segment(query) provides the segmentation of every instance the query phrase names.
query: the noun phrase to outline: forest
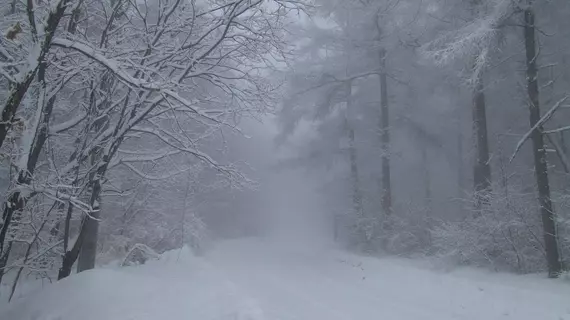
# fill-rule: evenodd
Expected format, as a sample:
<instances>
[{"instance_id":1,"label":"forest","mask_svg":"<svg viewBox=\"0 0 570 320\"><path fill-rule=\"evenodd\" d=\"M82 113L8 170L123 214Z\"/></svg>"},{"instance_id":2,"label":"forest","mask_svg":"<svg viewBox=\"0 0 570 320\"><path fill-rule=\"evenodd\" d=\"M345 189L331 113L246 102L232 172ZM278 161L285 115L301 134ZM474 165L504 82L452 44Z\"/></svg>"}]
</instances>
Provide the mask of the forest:
<instances>
[{"instance_id":1,"label":"forest","mask_svg":"<svg viewBox=\"0 0 570 320\"><path fill-rule=\"evenodd\" d=\"M342 249L362 255L426 259L447 267L465 266L517 274L543 273L551 278L570 276L570 37L570 2L565 0L20 0L0 0L0 202L0 292L2 300L11 300L22 283L40 279L52 282L119 260L126 264L143 262L165 252L186 246L202 256L216 240L266 235L268 219L258 206L268 176L294 170L316 186L315 197L320 198L324 233ZM250 133L256 125L270 127L258 134L271 137L267 152ZM297 201L292 183L274 189L290 203Z\"/></svg>"},{"instance_id":2,"label":"forest","mask_svg":"<svg viewBox=\"0 0 570 320\"><path fill-rule=\"evenodd\" d=\"M291 78L278 119L282 129L278 139L283 143L300 127L312 127L314 134L300 144L298 156L283 161L286 166L303 166L319 177L328 200L327 207L333 218L337 238L352 249L401 255L434 257L452 265L468 265L518 273L548 272L550 277L560 276L569 253L568 206L568 146L566 114L569 106L567 84L569 50L566 29L569 5L564 1L483 1L324 1L318 2L318 17L303 28L303 37L296 49L296 58L288 73Z\"/></svg>"}]
</instances>

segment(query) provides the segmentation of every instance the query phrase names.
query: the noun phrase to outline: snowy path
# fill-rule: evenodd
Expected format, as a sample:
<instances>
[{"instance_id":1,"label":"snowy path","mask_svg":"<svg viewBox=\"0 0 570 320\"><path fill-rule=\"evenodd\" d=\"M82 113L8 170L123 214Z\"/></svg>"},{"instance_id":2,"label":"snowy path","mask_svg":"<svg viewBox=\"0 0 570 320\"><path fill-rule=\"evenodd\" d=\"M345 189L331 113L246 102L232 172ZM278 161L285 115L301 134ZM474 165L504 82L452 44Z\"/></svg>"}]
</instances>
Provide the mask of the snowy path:
<instances>
[{"instance_id":1,"label":"snowy path","mask_svg":"<svg viewBox=\"0 0 570 320\"><path fill-rule=\"evenodd\" d=\"M166 255L164 260L133 268L99 270L82 274L57 284L27 298L21 299L3 311L0 306L0 319L21 320L143 320L169 319L226 320L332 320L357 319L407 320L429 319L441 320L464 319L570 320L570 284L533 277L521 277L470 272L440 273L415 266L409 261L394 259L378 259L359 257L332 250L302 250L284 247L266 241L241 240L221 243L204 258L195 258L185 252Z\"/></svg>"},{"instance_id":2,"label":"snowy path","mask_svg":"<svg viewBox=\"0 0 570 320\"><path fill-rule=\"evenodd\" d=\"M220 250L211 255L209 259L237 283L239 287L256 300L267 319L297 320L322 319L436 319L440 320L457 319L518 319L564 320L570 318L570 284L551 283L547 280L536 278L478 274L477 272L460 275L438 273L412 266L410 262L401 260L358 257L333 251L317 253L308 251L284 254L283 250L271 251L272 246L243 242L226 243Z\"/></svg>"}]
</instances>

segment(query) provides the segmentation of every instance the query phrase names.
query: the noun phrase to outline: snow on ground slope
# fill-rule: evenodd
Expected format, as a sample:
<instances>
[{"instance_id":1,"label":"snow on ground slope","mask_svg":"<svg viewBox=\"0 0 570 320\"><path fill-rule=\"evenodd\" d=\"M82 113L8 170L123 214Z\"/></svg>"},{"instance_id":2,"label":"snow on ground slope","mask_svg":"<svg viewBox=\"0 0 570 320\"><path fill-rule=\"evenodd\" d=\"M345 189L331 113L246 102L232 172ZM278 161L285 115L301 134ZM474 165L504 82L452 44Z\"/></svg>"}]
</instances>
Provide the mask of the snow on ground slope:
<instances>
[{"instance_id":1,"label":"snow on ground slope","mask_svg":"<svg viewBox=\"0 0 570 320\"><path fill-rule=\"evenodd\" d=\"M285 254L286 249L275 250L272 244L245 241L226 243L209 257L212 263L224 269L226 275L235 280L237 285L249 295L257 298L268 319L430 319L444 320L453 319L518 319L565 320L570 319L570 285L533 277L523 277L491 275L479 272L440 273L418 267L409 261L397 259L380 259L360 257L331 250L327 251L293 250Z\"/></svg>"},{"instance_id":2,"label":"snow on ground slope","mask_svg":"<svg viewBox=\"0 0 570 320\"><path fill-rule=\"evenodd\" d=\"M100 269L75 275L28 297L17 300L4 310L0 309L0 320L124 320L190 319L209 320L257 320L264 319L256 305L227 280L204 260L193 257L187 249L169 252L159 261L151 261L142 266L113 269Z\"/></svg>"},{"instance_id":3,"label":"snow on ground slope","mask_svg":"<svg viewBox=\"0 0 570 320\"><path fill-rule=\"evenodd\" d=\"M374 319L393 320L423 319L432 320L467 319L570 320L570 285L535 277L521 277L470 272L440 273L416 266L412 262L396 259L378 259L355 256L327 248L315 249L282 245L266 240L248 239L221 243L204 258L196 258L183 251L179 257L175 250L162 260L138 267L87 272L63 281L24 299L20 299L4 310L0 310L0 319L21 320L145 320L149 319L250 320L306 320Z\"/></svg>"}]
</instances>

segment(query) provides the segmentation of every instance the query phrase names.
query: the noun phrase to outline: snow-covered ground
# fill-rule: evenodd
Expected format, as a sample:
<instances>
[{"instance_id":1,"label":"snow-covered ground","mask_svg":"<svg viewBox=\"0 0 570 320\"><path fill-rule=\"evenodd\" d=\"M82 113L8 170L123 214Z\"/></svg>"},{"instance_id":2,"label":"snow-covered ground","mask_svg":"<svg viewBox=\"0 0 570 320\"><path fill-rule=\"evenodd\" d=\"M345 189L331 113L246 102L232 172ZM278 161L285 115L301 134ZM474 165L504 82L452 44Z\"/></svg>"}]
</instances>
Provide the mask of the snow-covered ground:
<instances>
[{"instance_id":1,"label":"snow-covered ground","mask_svg":"<svg viewBox=\"0 0 570 320\"><path fill-rule=\"evenodd\" d=\"M398 259L378 259L355 256L322 246L309 248L281 245L266 239L247 239L222 242L203 258L194 257L187 250L170 252L160 261L150 262L143 266L118 269L102 269L80 274L16 301L0 310L0 319L21 320L152 320L160 319L241 320L272 320L365 319L402 320L434 319L438 320L461 319L474 319L561 320L570 319L570 284L541 278L537 276L523 277L485 273L478 271L437 272L420 266L414 262Z\"/></svg>"}]
</instances>

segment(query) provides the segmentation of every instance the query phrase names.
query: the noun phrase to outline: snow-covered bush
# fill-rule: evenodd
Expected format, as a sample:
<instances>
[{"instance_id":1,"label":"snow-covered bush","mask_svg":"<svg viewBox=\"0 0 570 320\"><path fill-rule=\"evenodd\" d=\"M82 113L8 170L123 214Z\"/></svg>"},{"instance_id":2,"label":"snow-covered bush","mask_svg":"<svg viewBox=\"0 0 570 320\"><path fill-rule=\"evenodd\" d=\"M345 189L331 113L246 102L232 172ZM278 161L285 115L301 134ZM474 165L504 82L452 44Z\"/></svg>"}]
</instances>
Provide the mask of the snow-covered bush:
<instances>
[{"instance_id":1,"label":"snow-covered bush","mask_svg":"<svg viewBox=\"0 0 570 320\"><path fill-rule=\"evenodd\" d=\"M130 221L128 226L123 230L112 227L114 220L104 222L102 230L101 240L99 246L99 254L98 264L105 264L120 260L129 255L136 249L141 246L149 249L156 253L160 253L188 246L198 255L208 248L211 237L207 226L204 222L197 214L190 212L183 214L179 212L163 213L165 212L146 212L141 218Z\"/></svg>"},{"instance_id":2,"label":"snow-covered bush","mask_svg":"<svg viewBox=\"0 0 570 320\"><path fill-rule=\"evenodd\" d=\"M570 283L570 271L563 271L560 275L560 280L566 283Z\"/></svg>"},{"instance_id":3,"label":"snow-covered bush","mask_svg":"<svg viewBox=\"0 0 570 320\"><path fill-rule=\"evenodd\" d=\"M490 196L488 204L480 211L474 211L470 217L457 222L443 222L432 230L433 245L436 252L436 256L452 264L467 265L524 273L540 271L544 270L544 249L542 241L541 226L537 208L532 196L524 194L494 194Z\"/></svg>"},{"instance_id":4,"label":"snow-covered bush","mask_svg":"<svg viewBox=\"0 0 570 320\"><path fill-rule=\"evenodd\" d=\"M390 253L400 255L414 255L427 253L431 242L429 228L431 224L428 209L421 207L410 207L396 213L387 219L378 233L376 237L376 241L381 243L383 248Z\"/></svg>"},{"instance_id":5,"label":"snow-covered bush","mask_svg":"<svg viewBox=\"0 0 570 320\"><path fill-rule=\"evenodd\" d=\"M122 261L121 266L127 266L140 265L145 263L149 260L157 260L161 257L158 253L151 248L143 244L136 244L130 249Z\"/></svg>"},{"instance_id":6,"label":"snow-covered bush","mask_svg":"<svg viewBox=\"0 0 570 320\"><path fill-rule=\"evenodd\" d=\"M432 224L428 210L422 207L414 207L410 206L403 210L399 210L389 217L379 214L375 216L358 217L354 218L349 215L345 215L344 224L349 226L348 240L350 249L369 253L373 253L383 251L387 253L405 256L422 255L426 254L430 251L431 237L429 228ZM351 223L346 223L347 219Z\"/></svg>"}]
</instances>

